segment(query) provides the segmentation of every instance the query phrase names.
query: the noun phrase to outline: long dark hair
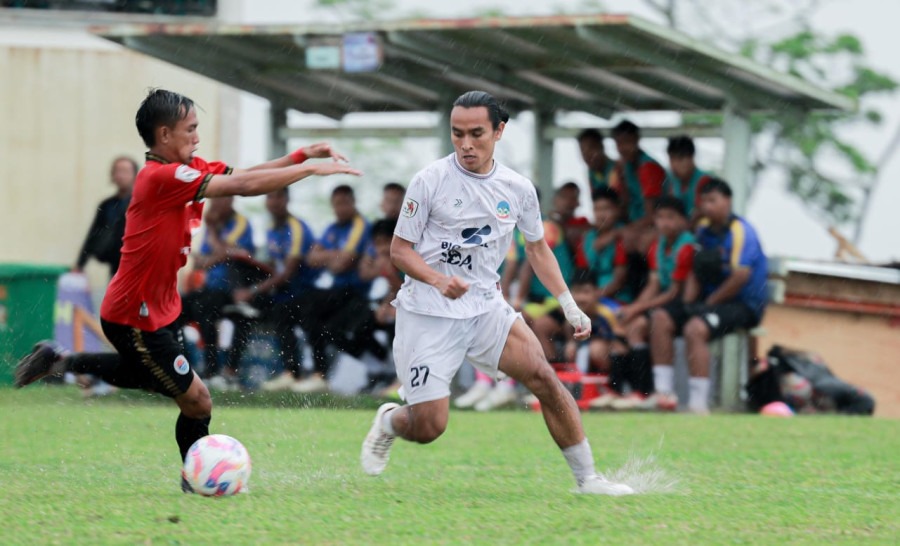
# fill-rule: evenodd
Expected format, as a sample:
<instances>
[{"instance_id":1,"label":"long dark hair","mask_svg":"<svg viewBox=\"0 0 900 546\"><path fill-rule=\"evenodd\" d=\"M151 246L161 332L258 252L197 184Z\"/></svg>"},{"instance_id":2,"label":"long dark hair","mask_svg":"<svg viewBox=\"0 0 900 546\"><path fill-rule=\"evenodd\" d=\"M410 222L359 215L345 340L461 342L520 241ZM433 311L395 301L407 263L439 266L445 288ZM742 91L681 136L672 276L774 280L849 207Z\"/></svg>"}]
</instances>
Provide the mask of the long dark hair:
<instances>
[{"instance_id":1,"label":"long dark hair","mask_svg":"<svg viewBox=\"0 0 900 546\"><path fill-rule=\"evenodd\" d=\"M460 96L454 101L453 106L467 108L482 107L486 107L494 130L498 128L501 122L508 122L510 115L491 94L483 91L469 91Z\"/></svg>"}]
</instances>

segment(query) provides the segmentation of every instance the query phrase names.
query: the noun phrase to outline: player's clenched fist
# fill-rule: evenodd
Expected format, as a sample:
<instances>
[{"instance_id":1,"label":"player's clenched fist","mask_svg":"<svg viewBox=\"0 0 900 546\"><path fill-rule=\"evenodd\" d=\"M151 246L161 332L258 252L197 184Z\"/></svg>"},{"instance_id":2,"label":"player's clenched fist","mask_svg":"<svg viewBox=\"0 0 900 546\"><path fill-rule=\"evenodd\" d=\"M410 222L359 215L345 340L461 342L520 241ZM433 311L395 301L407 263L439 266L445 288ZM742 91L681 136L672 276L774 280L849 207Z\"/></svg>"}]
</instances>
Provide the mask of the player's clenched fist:
<instances>
[{"instance_id":1,"label":"player's clenched fist","mask_svg":"<svg viewBox=\"0 0 900 546\"><path fill-rule=\"evenodd\" d=\"M458 277L453 276L451 277L444 277L435 285L441 293L444 296L450 299L457 299L466 293L469 288L468 284Z\"/></svg>"},{"instance_id":2,"label":"player's clenched fist","mask_svg":"<svg viewBox=\"0 0 900 546\"><path fill-rule=\"evenodd\" d=\"M579 341L588 339L591 333L592 326L590 318L580 309L569 291L566 291L557 298L564 313L566 319L573 327L575 331L574 338Z\"/></svg>"}]
</instances>

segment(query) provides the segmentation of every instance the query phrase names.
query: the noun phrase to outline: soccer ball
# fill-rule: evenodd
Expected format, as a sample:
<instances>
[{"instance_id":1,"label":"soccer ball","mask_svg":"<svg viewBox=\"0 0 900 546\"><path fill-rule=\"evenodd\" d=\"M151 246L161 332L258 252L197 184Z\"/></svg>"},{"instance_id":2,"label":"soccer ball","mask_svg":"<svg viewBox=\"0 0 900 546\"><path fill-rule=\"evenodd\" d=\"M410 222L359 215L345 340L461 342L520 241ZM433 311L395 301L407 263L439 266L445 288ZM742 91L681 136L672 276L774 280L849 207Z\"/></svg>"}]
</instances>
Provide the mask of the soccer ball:
<instances>
[{"instance_id":1,"label":"soccer ball","mask_svg":"<svg viewBox=\"0 0 900 546\"><path fill-rule=\"evenodd\" d=\"M186 457L182 471L182 476L191 487L195 493L205 496L229 496L246 489L251 473L251 460L245 447L236 439L226 435L214 434L199 439L191 446Z\"/></svg>"}]
</instances>

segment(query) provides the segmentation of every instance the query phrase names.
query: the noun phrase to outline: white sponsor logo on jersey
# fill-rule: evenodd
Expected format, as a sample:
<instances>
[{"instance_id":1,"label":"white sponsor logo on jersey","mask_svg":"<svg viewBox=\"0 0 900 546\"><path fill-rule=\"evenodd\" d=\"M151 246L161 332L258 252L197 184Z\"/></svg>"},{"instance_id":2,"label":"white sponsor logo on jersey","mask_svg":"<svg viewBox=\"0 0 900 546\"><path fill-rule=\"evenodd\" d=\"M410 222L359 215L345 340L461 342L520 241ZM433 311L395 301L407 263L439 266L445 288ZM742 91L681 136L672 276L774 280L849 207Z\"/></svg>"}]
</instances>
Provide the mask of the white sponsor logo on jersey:
<instances>
[{"instance_id":1,"label":"white sponsor logo on jersey","mask_svg":"<svg viewBox=\"0 0 900 546\"><path fill-rule=\"evenodd\" d=\"M175 174L175 178L181 181L186 183L190 183L194 181L201 176L201 172L186 165L181 165L176 168Z\"/></svg>"}]
</instances>

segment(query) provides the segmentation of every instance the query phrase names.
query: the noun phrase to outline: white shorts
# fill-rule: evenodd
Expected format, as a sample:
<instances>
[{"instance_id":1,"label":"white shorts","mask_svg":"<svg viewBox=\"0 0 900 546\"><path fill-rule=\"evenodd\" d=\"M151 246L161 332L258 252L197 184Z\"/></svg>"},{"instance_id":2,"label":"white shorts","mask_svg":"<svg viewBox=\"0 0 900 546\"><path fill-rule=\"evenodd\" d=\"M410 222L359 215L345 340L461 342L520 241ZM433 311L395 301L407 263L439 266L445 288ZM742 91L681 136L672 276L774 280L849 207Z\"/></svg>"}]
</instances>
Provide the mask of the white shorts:
<instances>
[{"instance_id":1,"label":"white shorts","mask_svg":"<svg viewBox=\"0 0 900 546\"><path fill-rule=\"evenodd\" d=\"M498 375L499 361L512 325L520 316L504 301L498 298L498 304L485 313L474 317L463 319L430 316L408 311L398 306L396 318L396 333L393 345L393 353L397 374L401 384L398 395L411 405L450 397L450 384L465 360L481 371L494 378Z\"/></svg>"}]
</instances>

